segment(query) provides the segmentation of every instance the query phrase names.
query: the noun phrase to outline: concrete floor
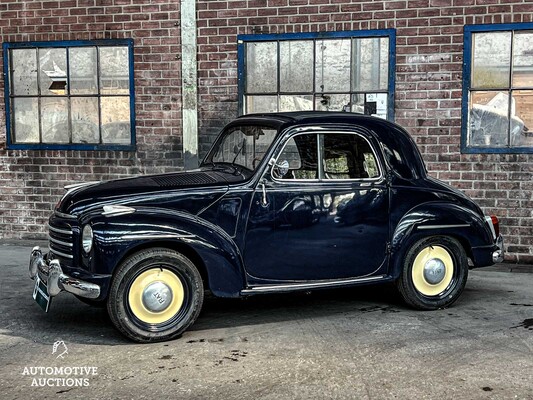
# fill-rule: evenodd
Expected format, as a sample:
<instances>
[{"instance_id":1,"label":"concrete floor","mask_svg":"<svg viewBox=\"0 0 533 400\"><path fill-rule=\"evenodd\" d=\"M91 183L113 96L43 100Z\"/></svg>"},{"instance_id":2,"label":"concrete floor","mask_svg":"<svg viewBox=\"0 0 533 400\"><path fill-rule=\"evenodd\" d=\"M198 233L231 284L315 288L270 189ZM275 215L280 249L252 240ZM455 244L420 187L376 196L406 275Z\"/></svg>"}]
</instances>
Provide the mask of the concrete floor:
<instances>
[{"instance_id":1,"label":"concrete floor","mask_svg":"<svg viewBox=\"0 0 533 400\"><path fill-rule=\"evenodd\" d=\"M243 301L207 298L201 315L195 325L178 340L160 344L141 345L128 342L113 328L104 310L90 307L64 292L55 298L49 315L42 312L31 297L33 282L26 276L30 248L26 246L0 245L0 399L152 399L156 398L211 399L322 399L326 398L367 399L533 399L533 273L499 272L497 268L472 271L461 299L450 309L428 312L418 312L406 308L388 286L257 297ZM65 378L67 375L33 375L31 367L97 367L97 375L78 375L86 386L75 387L59 386L31 387L42 378ZM69 351L61 358L52 353L54 342L63 340Z\"/></svg>"}]
</instances>

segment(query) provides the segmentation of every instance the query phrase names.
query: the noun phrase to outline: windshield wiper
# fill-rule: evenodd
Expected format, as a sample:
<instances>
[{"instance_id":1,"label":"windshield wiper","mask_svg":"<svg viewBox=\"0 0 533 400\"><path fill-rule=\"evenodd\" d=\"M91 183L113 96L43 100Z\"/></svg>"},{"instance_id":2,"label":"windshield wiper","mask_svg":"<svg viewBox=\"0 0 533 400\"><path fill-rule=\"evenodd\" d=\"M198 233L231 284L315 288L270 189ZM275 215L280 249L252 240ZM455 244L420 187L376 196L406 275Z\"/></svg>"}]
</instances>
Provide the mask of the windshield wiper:
<instances>
[{"instance_id":1,"label":"windshield wiper","mask_svg":"<svg viewBox=\"0 0 533 400\"><path fill-rule=\"evenodd\" d=\"M235 162L237 158L243 149L246 143L246 137L244 137L242 143L235 156L231 164L233 166L235 166Z\"/></svg>"}]
</instances>

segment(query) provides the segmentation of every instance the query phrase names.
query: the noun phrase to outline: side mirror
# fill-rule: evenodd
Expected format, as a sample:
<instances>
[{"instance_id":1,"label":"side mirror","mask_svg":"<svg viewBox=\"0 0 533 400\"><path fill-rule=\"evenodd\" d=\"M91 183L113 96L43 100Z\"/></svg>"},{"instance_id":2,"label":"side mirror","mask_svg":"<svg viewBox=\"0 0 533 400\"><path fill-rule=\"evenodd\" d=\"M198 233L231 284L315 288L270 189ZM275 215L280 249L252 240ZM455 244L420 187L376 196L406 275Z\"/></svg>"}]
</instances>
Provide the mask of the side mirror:
<instances>
[{"instance_id":1,"label":"side mirror","mask_svg":"<svg viewBox=\"0 0 533 400\"><path fill-rule=\"evenodd\" d=\"M274 162L273 172L280 178L284 176L288 173L290 166L288 160L283 160L276 163Z\"/></svg>"}]
</instances>

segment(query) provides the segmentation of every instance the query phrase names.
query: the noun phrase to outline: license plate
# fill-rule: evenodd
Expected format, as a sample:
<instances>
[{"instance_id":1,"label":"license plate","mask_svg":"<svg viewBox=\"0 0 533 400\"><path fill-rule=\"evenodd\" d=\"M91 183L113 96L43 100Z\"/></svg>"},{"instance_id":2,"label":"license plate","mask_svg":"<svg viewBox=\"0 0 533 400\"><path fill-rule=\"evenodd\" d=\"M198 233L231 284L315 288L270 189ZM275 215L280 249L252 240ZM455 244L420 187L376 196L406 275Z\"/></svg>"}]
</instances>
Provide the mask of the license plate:
<instances>
[{"instance_id":1,"label":"license plate","mask_svg":"<svg viewBox=\"0 0 533 400\"><path fill-rule=\"evenodd\" d=\"M51 298L48 293L46 285L40 280L37 275L35 280L36 280L34 289L33 294L33 298L42 309L46 312L48 312L51 302Z\"/></svg>"}]
</instances>

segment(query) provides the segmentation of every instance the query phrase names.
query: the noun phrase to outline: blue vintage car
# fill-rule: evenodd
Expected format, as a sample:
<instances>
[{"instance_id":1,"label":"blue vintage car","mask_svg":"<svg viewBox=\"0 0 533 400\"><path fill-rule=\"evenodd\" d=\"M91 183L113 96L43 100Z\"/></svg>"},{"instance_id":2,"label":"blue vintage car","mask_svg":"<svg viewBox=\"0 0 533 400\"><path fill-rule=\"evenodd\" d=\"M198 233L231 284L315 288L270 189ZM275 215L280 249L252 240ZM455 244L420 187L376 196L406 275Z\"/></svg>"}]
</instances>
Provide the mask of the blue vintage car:
<instances>
[{"instance_id":1,"label":"blue vintage car","mask_svg":"<svg viewBox=\"0 0 533 400\"><path fill-rule=\"evenodd\" d=\"M487 266L503 260L503 243L496 216L485 216L480 208L463 193L427 175L423 160L413 140L401 127L382 119L348 113L298 112L241 116L226 126L197 170L101 182L90 182L69 187L49 220L50 251L45 255L37 246L31 253L30 276L36 279L34 298L47 311L51 299L64 290L91 304L106 306L113 324L127 337L140 342L162 341L177 337L194 323L201 309L205 289L220 297L239 297L261 294L395 282L405 302L416 309L429 310L447 307L457 300L465 286L469 268Z\"/></svg>"}]
</instances>

